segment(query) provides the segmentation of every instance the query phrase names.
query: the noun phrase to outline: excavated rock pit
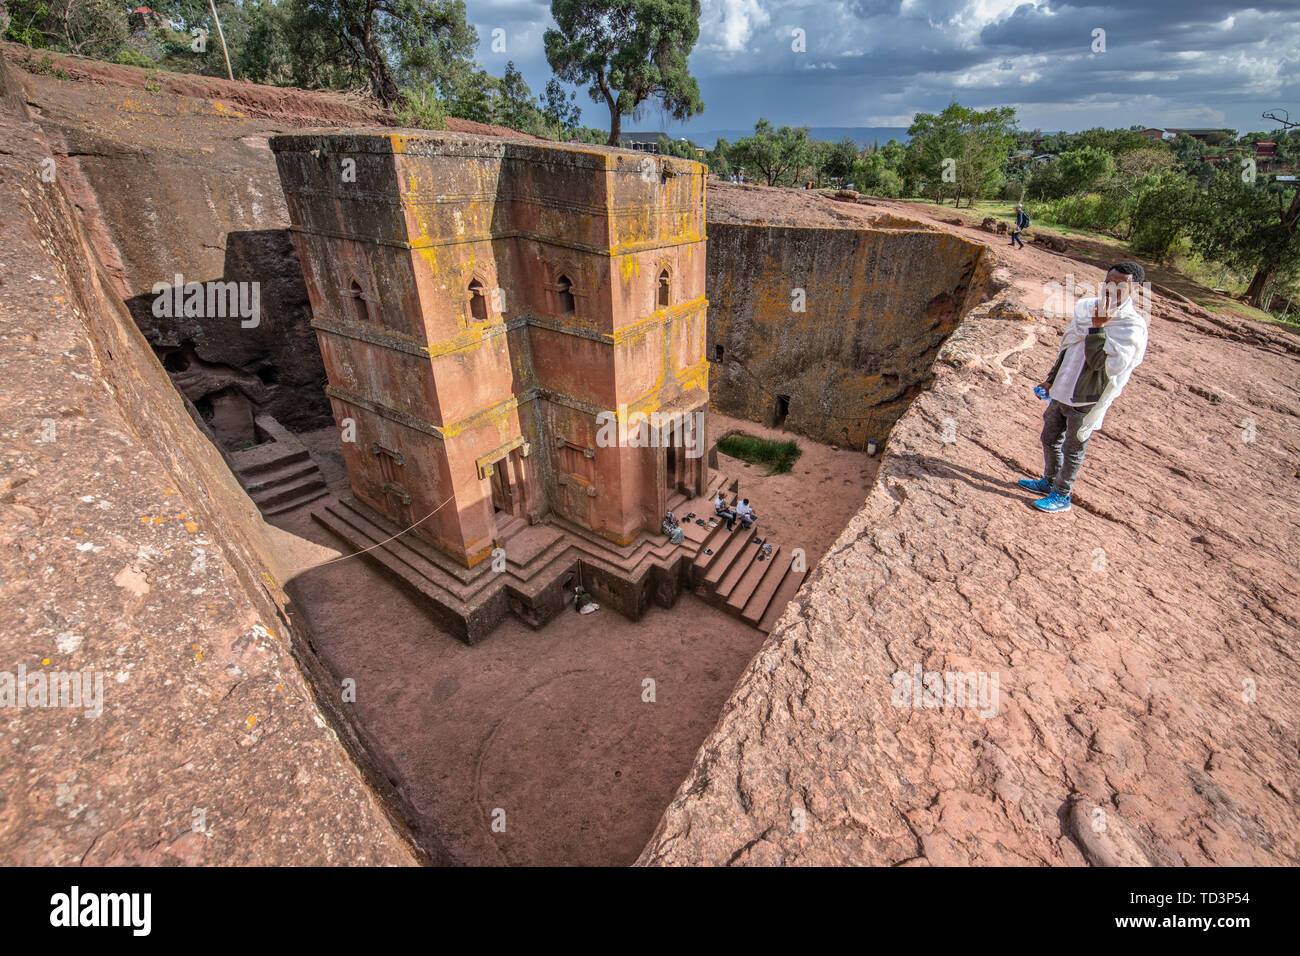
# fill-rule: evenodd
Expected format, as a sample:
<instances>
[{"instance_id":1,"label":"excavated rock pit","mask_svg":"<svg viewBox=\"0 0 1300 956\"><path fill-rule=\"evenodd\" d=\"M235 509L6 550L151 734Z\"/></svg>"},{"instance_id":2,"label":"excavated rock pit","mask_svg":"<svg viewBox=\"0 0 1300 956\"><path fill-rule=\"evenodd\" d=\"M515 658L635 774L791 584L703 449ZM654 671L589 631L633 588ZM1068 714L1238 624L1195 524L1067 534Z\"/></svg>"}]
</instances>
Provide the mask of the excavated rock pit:
<instances>
[{"instance_id":1,"label":"excavated rock pit","mask_svg":"<svg viewBox=\"0 0 1300 956\"><path fill-rule=\"evenodd\" d=\"M718 406L766 422L786 394L785 427L844 444L813 411L865 420L850 442L889 433L878 481L733 690L640 859L647 864L732 863L1297 863L1296 643L1300 602L1292 569L1300 532L1294 500L1300 413L1296 335L1156 296L1148 359L1092 444L1071 514L1050 519L1030 510L1014 479L1038 472L1038 405L1028 391L1051 363L1062 320L1043 312L1043 287L1068 272L1096 281L1100 266L1035 248L1009 253L908 203L843 203L810 192L710 184L709 239L754 277L755 290L732 284L710 253L710 297L725 354L758 368L761 402L717 371ZM39 130L12 111L7 182L29 181L52 151L59 182L36 188L7 220L25 224L4 276L13 316L43 316L41 331L5 333L18 360L5 433L14 440L2 530L17 555L5 647L12 662L87 664L130 675L105 700L118 722L38 725L24 712L4 766L25 781L4 806L4 858L34 862L491 862L493 851L480 832L450 845L420 802L356 711L338 707L335 673L277 579L277 541L212 449L204 415L244 400L300 430L327 423L317 354L288 248L267 135L297 126L373 121L345 101L281 90L274 108L247 85L169 76L161 93L145 91L143 71L100 65L83 68L96 85L21 75L22 94ZM180 270L187 280L255 277L266 283L261 329L202 329L141 314L144 297ZM921 672L998 675L995 707L898 706L894 679ZM552 861L567 828L594 822L630 785L560 774L551 784L586 794L541 842L506 851L498 862ZM617 860L648 832L672 784L636 775L638 822L619 817ZM692 694L713 709L749 649L732 641L692 681ZM805 288L810 306L791 326L802 350L778 342L791 287ZM56 275L49 319L17 276ZM36 441L49 417L80 431L81 446ZM715 709L678 720L677 741L699 740ZM584 700L610 673L564 677ZM831 341L809 321L817 313L853 333ZM219 821L202 839L189 828L196 806ZM676 750L659 756L673 775L691 762ZM1012 272L997 309L977 304ZM137 335L113 299L127 301L149 344ZM58 573L32 575L39 553ZM579 853L604 852L585 831ZM208 554L207 572L194 571L195 548ZM167 388L160 359L189 404Z\"/></svg>"},{"instance_id":2,"label":"excavated rock pit","mask_svg":"<svg viewBox=\"0 0 1300 956\"><path fill-rule=\"evenodd\" d=\"M720 412L801 433L822 442L864 448L868 440L883 441L893 424L928 381L935 354L966 312L985 296L989 274L982 245L916 224L911 228L793 226L710 221L707 263L711 405Z\"/></svg>"}]
</instances>

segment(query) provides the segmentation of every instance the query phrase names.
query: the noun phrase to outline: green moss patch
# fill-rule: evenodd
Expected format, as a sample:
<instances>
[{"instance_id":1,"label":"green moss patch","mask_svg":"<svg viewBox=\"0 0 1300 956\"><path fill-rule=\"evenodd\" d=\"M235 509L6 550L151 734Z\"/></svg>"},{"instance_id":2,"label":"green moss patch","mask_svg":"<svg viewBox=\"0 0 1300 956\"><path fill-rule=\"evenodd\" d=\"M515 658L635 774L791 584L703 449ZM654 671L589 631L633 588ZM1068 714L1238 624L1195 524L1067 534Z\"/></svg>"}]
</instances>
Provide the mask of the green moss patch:
<instances>
[{"instance_id":1,"label":"green moss patch","mask_svg":"<svg viewBox=\"0 0 1300 956\"><path fill-rule=\"evenodd\" d=\"M766 439L741 432L732 432L722 437L718 443L719 452L750 463L767 466L769 475L788 473L801 454L801 450L795 441Z\"/></svg>"}]
</instances>

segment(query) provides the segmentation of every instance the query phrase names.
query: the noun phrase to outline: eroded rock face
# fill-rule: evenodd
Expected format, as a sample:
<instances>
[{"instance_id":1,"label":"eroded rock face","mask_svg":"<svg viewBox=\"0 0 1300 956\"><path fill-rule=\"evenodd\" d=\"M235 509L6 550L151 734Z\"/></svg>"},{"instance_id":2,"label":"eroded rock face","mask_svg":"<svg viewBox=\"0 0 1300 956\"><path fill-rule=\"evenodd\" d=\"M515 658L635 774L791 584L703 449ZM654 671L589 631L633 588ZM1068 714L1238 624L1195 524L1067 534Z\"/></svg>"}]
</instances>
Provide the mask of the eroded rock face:
<instances>
[{"instance_id":1,"label":"eroded rock face","mask_svg":"<svg viewBox=\"0 0 1300 956\"><path fill-rule=\"evenodd\" d=\"M106 86L64 82L16 72L56 152L60 179L81 208L100 256L141 331L171 372L187 354L210 366L220 366L261 388L233 386L255 411L269 413L293 429L319 427L331 421L323 390L324 370L310 325L311 313L267 136L275 128L270 121L253 119L236 107L222 102ZM185 283L257 283L258 322L236 316L159 315L155 309L157 283L173 284L179 274ZM203 410L223 399L202 400L222 390L197 395L186 393Z\"/></svg>"},{"instance_id":2,"label":"eroded rock face","mask_svg":"<svg viewBox=\"0 0 1300 956\"><path fill-rule=\"evenodd\" d=\"M1014 481L1041 472L1040 404L1029 391L1054 360L1063 318L1043 319L1035 287L1053 277L1060 261L1043 250L1018 250L1010 261L1020 281L1007 295L1036 318L986 317L978 308L947 341L936 366L936 380L893 429L875 488L740 681L640 862L644 864L1296 864L1299 860L1294 700L1300 690L1300 596L1293 564L1300 541L1294 450L1300 443L1300 343L1292 333L1233 319L1193 315L1157 296L1146 359L1090 444L1069 515L1045 516ZM996 709L948 698L944 684L927 697L929 674L998 676ZM1075 264L1077 275L1097 283L1102 270ZM920 695L911 693L914 669L921 669Z\"/></svg>"},{"instance_id":3,"label":"eroded rock face","mask_svg":"<svg viewBox=\"0 0 1300 956\"><path fill-rule=\"evenodd\" d=\"M97 266L62 185L36 175L49 151L0 63L0 181L0 221L5 222L5 255L0 275L0 328L5 374L0 384L0 461L0 707L6 731L0 754L0 861L12 865L404 865L428 860L428 853L393 826L392 807L379 799L345 747L365 761L345 721L317 700L296 659L305 638L290 625L291 609L270 568L255 512L210 441L199 431ZM15 698L17 674L23 674L23 704Z\"/></svg>"},{"instance_id":4,"label":"eroded rock face","mask_svg":"<svg viewBox=\"0 0 1300 956\"><path fill-rule=\"evenodd\" d=\"M822 442L863 447L868 439L881 441L929 376L935 354L963 316L982 297L988 273L983 246L934 229L793 227L710 221L708 251L710 391L714 408L726 414L787 428Z\"/></svg>"}]
</instances>

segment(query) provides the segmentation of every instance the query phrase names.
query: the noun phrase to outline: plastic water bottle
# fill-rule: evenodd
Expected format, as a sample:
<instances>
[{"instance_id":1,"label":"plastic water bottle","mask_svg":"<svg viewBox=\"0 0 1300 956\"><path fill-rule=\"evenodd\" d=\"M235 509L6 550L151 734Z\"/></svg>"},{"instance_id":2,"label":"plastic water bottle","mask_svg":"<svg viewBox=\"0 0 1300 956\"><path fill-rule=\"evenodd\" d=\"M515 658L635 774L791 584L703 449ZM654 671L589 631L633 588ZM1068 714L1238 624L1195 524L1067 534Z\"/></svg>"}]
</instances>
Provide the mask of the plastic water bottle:
<instances>
[{"instance_id":1,"label":"plastic water bottle","mask_svg":"<svg viewBox=\"0 0 1300 956\"><path fill-rule=\"evenodd\" d=\"M1047 390L1042 385L1038 385L1033 388L1034 394L1041 400L1047 401L1049 397Z\"/></svg>"}]
</instances>

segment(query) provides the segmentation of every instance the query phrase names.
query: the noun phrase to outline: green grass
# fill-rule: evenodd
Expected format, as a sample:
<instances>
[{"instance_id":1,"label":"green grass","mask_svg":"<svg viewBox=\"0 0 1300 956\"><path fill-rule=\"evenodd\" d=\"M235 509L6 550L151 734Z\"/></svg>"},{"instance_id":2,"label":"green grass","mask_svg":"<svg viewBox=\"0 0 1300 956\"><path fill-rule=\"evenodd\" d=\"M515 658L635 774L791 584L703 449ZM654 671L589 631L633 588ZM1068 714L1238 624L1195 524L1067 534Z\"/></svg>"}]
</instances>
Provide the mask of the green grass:
<instances>
[{"instance_id":1,"label":"green grass","mask_svg":"<svg viewBox=\"0 0 1300 956\"><path fill-rule=\"evenodd\" d=\"M1229 272L1223 281L1222 292L1217 292L1214 288L1223 271L1219 264L1205 261L1184 249L1174 253L1166 263L1150 263L1147 268L1148 279L1167 286L1214 313L1234 315L1240 318L1275 324L1292 329L1300 328L1300 315L1283 316L1266 312L1237 301L1236 296L1245 290L1250 277ZM1033 202L1025 201L1034 223L1030 226L1030 236L1038 226L1074 240L1073 257L1078 260L1080 252L1088 252L1100 268L1102 259L1115 260L1135 257L1127 243L1108 234L1067 226L1053 221L1050 216L1034 215ZM977 200L973 208L964 205L959 209L921 197L906 197L898 200L928 207L933 212L947 217L958 216L974 227L986 216L1010 222L1014 220L1015 203L1002 200Z\"/></svg>"},{"instance_id":2,"label":"green grass","mask_svg":"<svg viewBox=\"0 0 1300 956\"><path fill-rule=\"evenodd\" d=\"M801 450L795 441L791 440L782 441L757 437L741 432L732 432L722 437L718 443L718 449L724 454L754 464L760 464L768 467L768 475L788 473L801 454Z\"/></svg>"}]
</instances>

